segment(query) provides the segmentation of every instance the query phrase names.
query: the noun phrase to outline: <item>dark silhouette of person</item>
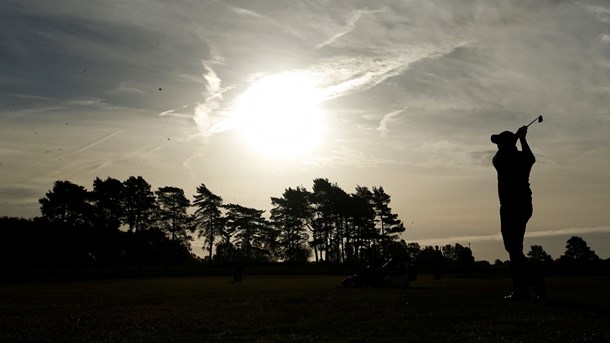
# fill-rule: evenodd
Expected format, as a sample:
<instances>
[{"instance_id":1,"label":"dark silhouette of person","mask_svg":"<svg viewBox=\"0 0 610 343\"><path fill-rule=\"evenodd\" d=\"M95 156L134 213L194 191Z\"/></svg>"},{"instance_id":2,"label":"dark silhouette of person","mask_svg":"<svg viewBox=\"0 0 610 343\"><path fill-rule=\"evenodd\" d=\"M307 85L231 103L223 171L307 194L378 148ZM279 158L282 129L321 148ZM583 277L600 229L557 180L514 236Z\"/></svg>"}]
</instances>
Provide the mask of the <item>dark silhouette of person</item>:
<instances>
[{"instance_id":1,"label":"dark silhouette of person","mask_svg":"<svg viewBox=\"0 0 610 343\"><path fill-rule=\"evenodd\" d=\"M526 140L527 126L522 126L516 134L509 131L505 131L491 136L491 141L497 145L498 150L493 159L493 165L497 171L498 185L498 192L500 204L500 223L504 246L510 257L511 273L513 284L513 292L505 298L513 300L525 300L529 299L528 285L534 285L540 298L544 297L544 288L542 279L535 272L523 252L523 245L526 226L533 213L532 196L529 181L530 172L536 160ZM516 147L517 139L521 144L521 152Z\"/></svg>"},{"instance_id":2,"label":"dark silhouette of person","mask_svg":"<svg viewBox=\"0 0 610 343\"><path fill-rule=\"evenodd\" d=\"M241 282L243 278L244 258L244 256L241 248L237 248L233 257L234 278L233 282Z\"/></svg>"}]
</instances>

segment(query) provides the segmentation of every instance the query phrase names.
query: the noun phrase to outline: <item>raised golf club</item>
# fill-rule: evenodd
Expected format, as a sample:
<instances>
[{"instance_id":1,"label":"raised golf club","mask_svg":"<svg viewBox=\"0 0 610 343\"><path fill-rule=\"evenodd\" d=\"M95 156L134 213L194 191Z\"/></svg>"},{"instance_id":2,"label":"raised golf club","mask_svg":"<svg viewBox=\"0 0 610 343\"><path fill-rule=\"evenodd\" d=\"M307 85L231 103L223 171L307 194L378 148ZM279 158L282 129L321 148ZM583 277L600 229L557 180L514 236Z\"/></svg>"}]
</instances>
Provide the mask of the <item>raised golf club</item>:
<instances>
[{"instance_id":1,"label":"raised golf club","mask_svg":"<svg viewBox=\"0 0 610 343\"><path fill-rule=\"evenodd\" d=\"M528 127L533 124L533 123L537 121L537 122L541 123L543 120L543 116L541 115L539 116L528 124L527 127Z\"/></svg>"}]
</instances>

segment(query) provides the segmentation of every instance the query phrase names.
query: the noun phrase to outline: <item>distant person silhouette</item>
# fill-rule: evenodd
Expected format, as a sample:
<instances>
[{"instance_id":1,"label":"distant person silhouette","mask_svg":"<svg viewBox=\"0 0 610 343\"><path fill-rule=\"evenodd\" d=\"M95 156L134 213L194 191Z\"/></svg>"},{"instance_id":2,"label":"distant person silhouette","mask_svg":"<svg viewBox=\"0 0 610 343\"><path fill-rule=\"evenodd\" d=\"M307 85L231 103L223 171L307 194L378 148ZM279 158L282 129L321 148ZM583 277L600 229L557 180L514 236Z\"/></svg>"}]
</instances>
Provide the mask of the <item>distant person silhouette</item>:
<instances>
[{"instance_id":1,"label":"distant person silhouette","mask_svg":"<svg viewBox=\"0 0 610 343\"><path fill-rule=\"evenodd\" d=\"M544 288L542 279L536 274L523 252L523 242L527 223L533 214L532 195L529 182L530 172L536 160L526 140L527 126L523 126L515 134L509 131L505 131L491 136L491 141L497 145L498 150L493 159L493 165L497 171L498 185L498 192L500 203L500 225L505 248L509 254L511 265L511 275L513 282L513 292L505 298L513 300L525 300L529 299L528 284L536 285L536 290L540 298L544 297ZM516 145L518 139L522 148L520 152Z\"/></svg>"}]
</instances>

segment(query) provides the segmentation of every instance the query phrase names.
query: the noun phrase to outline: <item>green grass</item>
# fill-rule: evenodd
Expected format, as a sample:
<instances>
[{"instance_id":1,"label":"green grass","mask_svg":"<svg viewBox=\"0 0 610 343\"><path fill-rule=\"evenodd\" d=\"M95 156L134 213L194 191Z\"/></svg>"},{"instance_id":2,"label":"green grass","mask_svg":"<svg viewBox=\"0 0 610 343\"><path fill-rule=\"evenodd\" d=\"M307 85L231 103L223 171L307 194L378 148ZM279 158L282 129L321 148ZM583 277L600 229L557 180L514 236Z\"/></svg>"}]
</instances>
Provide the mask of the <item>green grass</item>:
<instances>
[{"instance_id":1,"label":"green grass","mask_svg":"<svg viewBox=\"0 0 610 343\"><path fill-rule=\"evenodd\" d=\"M597 342L610 341L610 294L610 278L552 278L548 280L549 298L546 302L508 303L501 298L511 285L508 279L470 279L448 278L437 281L423 275L406 289L339 289L342 276L313 276L267 277L246 277L243 283L231 283L228 277L209 277L103 280L59 283L16 285L0 284L0 342L234 342L239 341L354 342L408 341L511 342L518 341L541 342Z\"/></svg>"}]
</instances>

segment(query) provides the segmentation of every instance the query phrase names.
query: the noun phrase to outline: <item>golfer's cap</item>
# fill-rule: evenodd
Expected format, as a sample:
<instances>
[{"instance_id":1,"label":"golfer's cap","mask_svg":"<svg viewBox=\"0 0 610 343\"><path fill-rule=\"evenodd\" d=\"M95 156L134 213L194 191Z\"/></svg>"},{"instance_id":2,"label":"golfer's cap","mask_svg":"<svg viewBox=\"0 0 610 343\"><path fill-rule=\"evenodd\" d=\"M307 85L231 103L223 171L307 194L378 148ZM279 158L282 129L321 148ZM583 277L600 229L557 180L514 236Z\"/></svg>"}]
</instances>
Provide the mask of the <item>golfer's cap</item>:
<instances>
[{"instance_id":1,"label":"golfer's cap","mask_svg":"<svg viewBox=\"0 0 610 343\"><path fill-rule=\"evenodd\" d=\"M513 132L507 131L505 131L499 134L493 134L491 137L491 142L495 144L498 144L502 142L507 142L514 141L516 136Z\"/></svg>"}]
</instances>

